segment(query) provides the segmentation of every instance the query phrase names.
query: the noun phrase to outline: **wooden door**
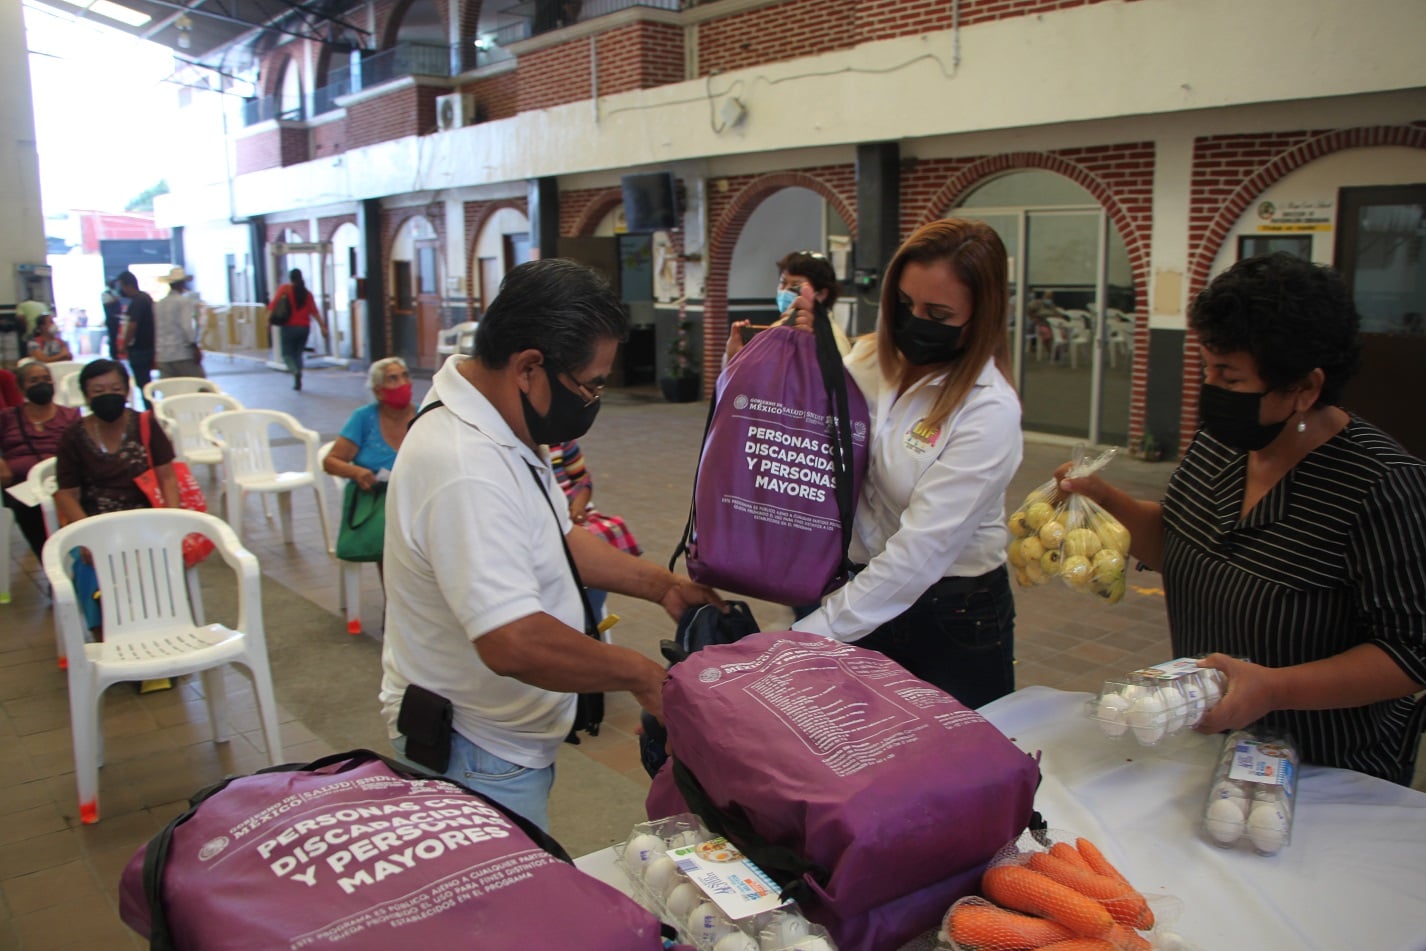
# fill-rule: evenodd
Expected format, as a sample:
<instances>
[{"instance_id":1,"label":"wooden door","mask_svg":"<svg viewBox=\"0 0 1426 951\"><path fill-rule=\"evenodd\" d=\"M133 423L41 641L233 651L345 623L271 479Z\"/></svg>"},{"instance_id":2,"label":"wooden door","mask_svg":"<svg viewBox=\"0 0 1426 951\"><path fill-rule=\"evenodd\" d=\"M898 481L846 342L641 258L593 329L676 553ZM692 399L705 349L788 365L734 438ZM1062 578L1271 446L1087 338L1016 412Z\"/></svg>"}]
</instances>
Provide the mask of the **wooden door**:
<instances>
[{"instance_id":1,"label":"wooden door","mask_svg":"<svg viewBox=\"0 0 1426 951\"><path fill-rule=\"evenodd\" d=\"M416 327L417 365L424 369L435 369L438 365L438 356L436 352L440 332L443 328L442 313L442 302L439 279L439 252L438 241L416 241L414 246L415 258L415 321Z\"/></svg>"},{"instance_id":2,"label":"wooden door","mask_svg":"<svg viewBox=\"0 0 1426 951\"><path fill-rule=\"evenodd\" d=\"M393 288L391 314L391 337L389 353L381 355L399 355L411 365L416 365L417 355L417 341L415 325L416 303L413 286L412 262L404 260L393 260Z\"/></svg>"}]
</instances>

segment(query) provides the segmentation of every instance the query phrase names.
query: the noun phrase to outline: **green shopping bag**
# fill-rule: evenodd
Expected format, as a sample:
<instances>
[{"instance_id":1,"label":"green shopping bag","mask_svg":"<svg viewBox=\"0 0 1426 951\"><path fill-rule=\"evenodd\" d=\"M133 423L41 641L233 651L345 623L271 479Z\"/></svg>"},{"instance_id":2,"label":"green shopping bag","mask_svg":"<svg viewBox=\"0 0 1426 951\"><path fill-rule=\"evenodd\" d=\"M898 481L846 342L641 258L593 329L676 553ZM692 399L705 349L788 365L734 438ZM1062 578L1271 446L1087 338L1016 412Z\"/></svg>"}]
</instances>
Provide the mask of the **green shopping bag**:
<instances>
[{"instance_id":1,"label":"green shopping bag","mask_svg":"<svg viewBox=\"0 0 1426 951\"><path fill-rule=\"evenodd\" d=\"M342 560L356 562L373 562L382 560L385 524L385 500L386 482L377 482L371 491L362 490L355 482L348 482L344 489L343 514L336 547L336 556Z\"/></svg>"}]
</instances>

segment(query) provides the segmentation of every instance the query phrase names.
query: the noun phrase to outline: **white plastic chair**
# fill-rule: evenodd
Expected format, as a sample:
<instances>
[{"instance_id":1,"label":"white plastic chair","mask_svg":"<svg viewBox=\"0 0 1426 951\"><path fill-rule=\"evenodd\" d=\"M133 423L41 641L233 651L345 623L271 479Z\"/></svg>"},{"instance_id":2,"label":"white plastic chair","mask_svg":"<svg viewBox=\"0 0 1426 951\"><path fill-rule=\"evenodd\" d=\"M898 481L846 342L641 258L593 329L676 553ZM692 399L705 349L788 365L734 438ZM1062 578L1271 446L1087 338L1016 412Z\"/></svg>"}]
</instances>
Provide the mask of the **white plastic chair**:
<instances>
[{"instance_id":1,"label":"white plastic chair","mask_svg":"<svg viewBox=\"0 0 1426 951\"><path fill-rule=\"evenodd\" d=\"M234 397L217 391L178 394L161 398L154 404L154 412L179 457L191 467L198 465L208 465L210 476L223 463L221 448L202 434L201 425L205 418L219 412L244 409L243 404Z\"/></svg>"},{"instance_id":2,"label":"white plastic chair","mask_svg":"<svg viewBox=\"0 0 1426 951\"><path fill-rule=\"evenodd\" d=\"M157 407L158 401L179 395L197 393L221 393L222 389L214 381L201 377L176 377L161 377L144 384L142 391L143 396L148 405Z\"/></svg>"},{"instance_id":3,"label":"white plastic chair","mask_svg":"<svg viewBox=\"0 0 1426 951\"><path fill-rule=\"evenodd\" d=\"M440 357L444 358L457 353L468 354L473 353L474 341L478 323L474 321L467 321L456 324L449 328L438 332L438 338L436 352Z\"/></svg>"},{"instance_id":4,"label":"white plastic chair","mask_svg":"<svg viewBox=\"0 0 1426 951\"><path fill-rule=\"evenodd\" d=\"M202 435L219 446L222 456L228 522L240 537L246 495L250 493L277 494L283 541L290 544L293 540L292 493L300 488L312 488L316 494L317 508L326 548L330 553L334 546L326 505L326 489L317 453L319 434L303 426L291 415L280 411L243 409L220 412L203 418L200 428ZM305 467L300 470L277 472L272 458L269 434L271 426L281 427L302 442L305 450Z\"/></svg>"},{"instance_id":5,"label":"white plastic chair","mask_svg":"<svg viewBox=\"0 0 1426 951\"><path fill-rule=\"evenodd\" d=\"M1092 336L1089 330L1077 321L1073 321L1063 317L1047 317L1046 321L1051 326L1053 333L1053 340L1051 348L1052 357L1062 352L1068 352L1071 369L1077 369L1080 348L1087 346L1092 342Z\"/></svg>"},{"instance_id":6,"label":"white plastic chair","mask_svg":"<svg viewBox=\"0 0 1426 951\"><path fill-rule=\"evenodd\" d=\"M52 457L33 464L27 475L26 482L39 501L47 536L55 533L59 527L56 507L53 498L57 488L56 459Z\"/></svg>"},{"instance_id":7,"label":"white plastic chair","mask_svg":"<svg viewBox=\"0 0 1426 951\"><path fill-rule=\"evenodd\" d=\"M115 682L150 680L201 672L215 742L227 741L226 694L221 667L230 664L242 665L252 682L270 762L276 766L283 761L276 704L266 649L261 602L261 576L256 557L244 548L231 528L215 516L184 510L147 508L88 517L61 529L48 540L42 554L44 569L54 592L56 618L70 658L68 684L80 819L87 825L98 821L98 770L103 761L103 736L100 713L103 691ZM238 593L237 629L203 622L201 607L192 597L199 590L196 570L183 568L182 540L194 531L213 539L217 552L235 573ZM69 569L71 548L88 548L100 583L104 641L91 643Z\"/></svg>"},{"instance_id":8,"label":"white plastic chair","mask_svg":"<svg viewBox=\"0 0 1426 951\"><path fill-rule=\"evenodd\" d=\"M61 405L72 407L84 407L86 403L78 385L79 372L89 361L60 361L48 364L55 389L55 401Z\"/></svg>"},{"instance_id":9,"label":"white plastic chair","mask_svg":"<svg viewBox=\"0 0 1426 951\"><path fill-rule=\"evenodd\" d=\"M339 578L339 602L343 605L348 633L354 636L362 633L360 608L361 604L361 591L360 587L362 563L338 560L340 565ZM345 487L349 480L344 477L328 473L336 490L340 518L345 518L344 501ZM318 455L320 460L324 460L335 444L335 441L329 441L319 448ZM336 537L339 537L341 525L339 520ZM336 558L334 537L332 556Z\"/></svg>"},{"instance_id":10,"label":"white plastic chair","mask_svg":"<svg viewBox=\"0 0 1426 951\"><path fill-rule=\"evenodd\" d=\"M348 633L354 636L362 633L360 609L361 603L360 581L362 564L358 562L343 561L337 558L339 566L339 602L343 607ZM344 496L345 486L349 480L344 477L328 473L336 490L340 515L338 520L346 516L342 508ZM336 441L330 441L320 446L318 452L318 460L324 462ZM335 557L335 542L331 554ZM339 521L338 535L341 530Z\"/></svg>"}]
</instances>

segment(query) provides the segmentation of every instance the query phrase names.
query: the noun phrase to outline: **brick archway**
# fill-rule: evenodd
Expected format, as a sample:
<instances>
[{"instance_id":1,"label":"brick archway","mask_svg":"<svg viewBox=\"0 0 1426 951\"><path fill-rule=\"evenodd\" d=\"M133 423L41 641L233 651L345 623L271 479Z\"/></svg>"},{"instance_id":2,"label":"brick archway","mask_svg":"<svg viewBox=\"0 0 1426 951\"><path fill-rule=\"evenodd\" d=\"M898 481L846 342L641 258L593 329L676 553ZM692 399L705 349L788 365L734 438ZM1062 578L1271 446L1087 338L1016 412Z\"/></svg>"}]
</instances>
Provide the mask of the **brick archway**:
<instances>
[{"instance_id":1,"label":"brick archway","mask_svg":"<svg viewBox=\"0 0 1426 951\"><path fill-rule=\"evenodd\" d=\"M480 237L486 225L497 212L508 209L517 211L528 218L528 207L527 200L523 198L508 198L482 202L466 202L466 226L467 244L465 254L466 276L467 319L474 319L474 303L476 296L476 283L480 277L476 266L475 253ZM490 301L482 301L487 307Z\"/></svg>"},{"instance_id":2,"label":"brick archway","mask_svg":"<svg viewBox=\"0 0 1426 951\"><path fill-rule=\"evenodd\" d=\"M1149 221L1143 214L1133 215L1121 199L1114 186L1085 164L1055 153L1019 152L982 158L957 171L934 193L917 220L918 225L934 221L959 204L976 188L989 179L1013 171L1038 170L1060 175L1086 190L1101 207L1125 246L1131 269L1135 299L1135 335L1138 340L1148 340L1148 294L1150 238L1146 231ZM1142 436L1147 405L1144 385L1148 372L1148 347L1140 346L1134 349L1131 373L1135 383L1131 388L1129 412L1129 436L1131 444ZM1094 158L1103 161L1103 153L1097 149Z\"/></svg>"},{"instance_id":3,"label":"brick archway","mask_svg":"<svg viewBox=\"0 0 1426 951\"><path fill-rule=\"evenodd\" d=\"M586 237L591 235L607 214L623 202L622 189L617 187L604 190L587 203L572 225L570 235L576 237Z\"/></svg>"},{"instance_id":4,"label":"brick archway","mask_svg":"<svg viewBox=\"0 0 1426 951\"><path fill-rule=\"evenodd\" d=\"M706 273L703 328L703 387L706 395L718 375L729 324L727 314L728 280L737 239L755 209L772 194L790 187L806 188L824 198L847 224L852 236L856 234L856 218L854 205L820 174L807 171L770 173L752 178L720 209L710 233L705 261ZM850 178L854 187L854 171Z\"/></svg>"},{"instance_id":5,"label":"brick archway","mask_svg":"<svg viewBox=\"0 0 1426 951\"><path fill-rule=\"evenodd\" d=\"M1266 190L1295 171L1327 155L1346 150L1379 147L1405 147L1426 150L1426 122L1408 125L1361 127L1320 132L1308 131L1287 134L1230 136L1201 139L1196 142L1191 190L1194 218L1190 230L1187 299L1190 303L1206 285L1219 251L1241 216ZM1265 144L1277 145L1278 151L1266 159L1252 159L1253 167L1228 169L1240 182L1215 210L1204 206L1211 188L1224 170L1209 171L1206 157L1216 146L1253 154ZM1189 328L1184 341L1184 376L1180 403L1184 408L1195 405L1201 368L1197 336ZM1183 412L1178 435L1180 454L1186 449L1194 433L1192 414Z\"/></svg>"}]
</instances>

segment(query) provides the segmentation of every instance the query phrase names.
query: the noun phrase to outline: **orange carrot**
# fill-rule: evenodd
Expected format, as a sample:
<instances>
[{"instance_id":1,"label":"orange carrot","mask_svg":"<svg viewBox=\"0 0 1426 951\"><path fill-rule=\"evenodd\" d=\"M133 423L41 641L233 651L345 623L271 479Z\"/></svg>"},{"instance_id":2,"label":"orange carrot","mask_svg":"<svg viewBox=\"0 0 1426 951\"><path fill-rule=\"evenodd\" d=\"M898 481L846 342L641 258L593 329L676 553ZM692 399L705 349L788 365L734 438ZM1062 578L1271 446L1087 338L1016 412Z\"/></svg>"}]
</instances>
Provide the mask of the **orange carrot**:
<instances>
[{"instance_id":1,"label":"orange carrot","mask_svg":"<svg viewBox=\"0 0 1426 951\"><path fill-rule=\"evenodd\" d=\"M1075 936L1069 929L1055 922L1022 914L987 904L963 903L953 908L947 920L946 932L958 946L967 949L982 949L986 951L1028 951Z\"/></svg>"},{"instance_id":2,"label":"orange carrot","mask_svg":"<svg viewBox=\"0 0 1426 951\"><path fill-rule=\"evenodd\" d=\"M1095 872L1128 883L1128 879L1107 859L1094 843L1082 837L1076 840L1077 849ZM1151 930L1154 926L1154 917L1146 902L1141 916L1134 926L1141 930Z\"/></svg>"},{"instance_id":3,"label":"orange carrot","mask_svg":"<svg viewBox=\"0 0 1426 951\"><path fill-rule=\"evenodd\" d=\"M1094 871L1075 846L1065 842L1056 842L1050 846L1049 854L1075 865L1086 871Z\"/></svg>"},{"instance_id":4,"label":"orange carrot","mask_svg":"<svg viewBox=\"0 0 1426 951\"><path fill-rule=\"evenodd\" d=\"M1002 906L1052 919L1064 925L1077 935L1085 937L1105 938L1116 924L1107 910L1097 902L1068 887L1059 884L1041 873L1017 865L1007 864L988 869L982 878L982 892L991 900Z\"/></svg>"},{"instance_id":5,"label":"orange carrot","mask_svg":"<svg viewBox=\"0 0 1426 951\"><path fill-rule=\"evenodd\" d=\"M1098 939L1080 937L1042 946L1041 951L1115 951L1115 947L1110 942Z\"/></svg>"},{"instance_id":6,"label":"orange carrot","mask_svg":"<svg viewBox=\"0 0 1426 951\"><path fill-rule=\"evenodd\" d=\"M1045 875L1053 880L1100 902L1119 924L1134 928L1148 910L1147 902L1131 885L1121 879L1112 878L1083 870L1050 854L1038 852L1031 854L1028 867Z\"/></svg>"}]
</instances>

